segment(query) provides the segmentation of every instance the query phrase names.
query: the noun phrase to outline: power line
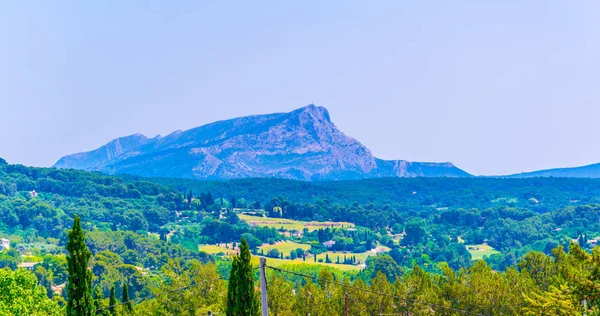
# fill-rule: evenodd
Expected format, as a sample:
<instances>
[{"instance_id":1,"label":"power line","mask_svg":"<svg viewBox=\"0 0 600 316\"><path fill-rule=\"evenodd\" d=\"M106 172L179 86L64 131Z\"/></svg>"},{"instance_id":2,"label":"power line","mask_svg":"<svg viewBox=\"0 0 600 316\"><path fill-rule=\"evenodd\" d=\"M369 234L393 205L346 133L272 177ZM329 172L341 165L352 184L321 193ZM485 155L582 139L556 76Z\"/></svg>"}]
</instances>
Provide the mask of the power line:
<instances>
[{"instance_id":1,"label":"power line","mask_svg":"<svg viewBox=\"0 0 600 316\"><path fill-rule=\"evenodd\" d=\"M140 302L150 298L155 298L155 297L170 293L187 290L191 288L203 284L201 283L196 283L190 285L174 289L169 290L159 293L153 294L135 299L129 301L124 303L123 302L109 306L99 308L95 311L99 311L105 309L112 308L130 303L133 303L138 301ZM219 276L219 277L211 281L222 280L227 281L228 279L222 276ZM260 268L261 267L255 267L251 270L256 270Z\"/></svg>"},{"instance_id":2,"label":"power line","mask_svg":"<svg viewBox=\"0 0 600 316\"><path fill-rule=\"evenodd\" d=\"M96 309L96 312L100 311L100 310L112 308L124 305L129 303L133 303L138 301L142 301L146 299L153 298L166 294L167 294L180 291L184 291L196 286L203 284L204 283L195 283L190 285L174 289L169 290L162 292L131 300L127 302L123 302L109 306L103 307ZM222 280L226 279L221 276L217 278L210 281Z\"/></svg>"},{"instance_id":3,"label":"power line","mask_svg":"<svg viewBox=\"0 0 600 316\"><path fill-rule=\"evenodd\" d=\"M397 296L392 294L382 293L366 289L360 288L347 284L339 283L332 281L315 277L309 275L277 268L271 266L267 266L267 267L276 271L287 273L294 275L328 283L339 286L355 290L383 296L386 296L412 303L426 305L432 308L442 309L461 313L471 315L475 315L482 316L484 315L469 311L441 305L413 299Z\"/></svg>"}]
</instances>

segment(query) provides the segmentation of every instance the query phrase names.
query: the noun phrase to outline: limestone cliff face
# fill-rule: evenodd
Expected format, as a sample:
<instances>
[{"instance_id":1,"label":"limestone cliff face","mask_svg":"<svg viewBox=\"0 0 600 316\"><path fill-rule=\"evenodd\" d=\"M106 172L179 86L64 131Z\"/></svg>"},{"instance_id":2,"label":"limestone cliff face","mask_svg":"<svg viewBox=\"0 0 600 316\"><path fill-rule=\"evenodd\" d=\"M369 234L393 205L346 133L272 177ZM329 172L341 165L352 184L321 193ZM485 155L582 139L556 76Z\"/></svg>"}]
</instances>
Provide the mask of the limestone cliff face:
<instances>
[{"instance_id":1,"label":"limestone cliff face","mask_svg":"<svg viewBox=\"0 0 600 316\"><path fill-rule=\"evenodd\" d=\"M110 173L123 173L155 177L174 177L208 179L225 179L251 177L273 177L303 180L336 180L391 176L397 177L428 176L470 176L466 173L450 164L426 164L401 161L387 161L376 159L364 145L343 133L332 123L326 108L310 105L291 112L251 116L216 122L185 131L179 131L164 137L149 138L138 134L117 139L93 151L71 155L61 158L54 167L104 171Z\"/></svg>"}]
</instances>

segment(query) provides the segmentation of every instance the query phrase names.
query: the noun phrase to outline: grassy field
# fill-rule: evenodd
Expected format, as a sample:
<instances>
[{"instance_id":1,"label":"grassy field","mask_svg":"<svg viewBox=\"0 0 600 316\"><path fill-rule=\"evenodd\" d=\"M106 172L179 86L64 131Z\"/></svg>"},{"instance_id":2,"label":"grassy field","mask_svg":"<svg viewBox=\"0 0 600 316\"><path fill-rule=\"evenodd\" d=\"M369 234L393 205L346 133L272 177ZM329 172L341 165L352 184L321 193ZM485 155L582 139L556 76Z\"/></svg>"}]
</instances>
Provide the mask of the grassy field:
<instances>
[{"instance_id":1,"label":"grassy field","mask_svg":"<svg viewBox=\"0 0 600 316\"><path fill-rule=\"evenodd\" d=\"M491 255L501 253L492 247L486 244L480 244L478 245L465 245L465 246L472 256L472 260L479 260L483 259L484 256L489 256Z\"/></svg>"},{"instance_id":2,"label":"grassy field","mask_svg":"<svg viewBox=\"0 0 600 316\"><path fill-rule=\"evenodd\" d=\"M271 227L271 228L280 229L302 231L305 227L310 231L316 230L320 228L335 227L339 227L350 228L354 227L354 224L346 222L332 222L328 221L324 222L311 221L309 222L280 218L275 218L252 216L244 214L240 214L239 218L247 222L251 225Z\"/></svg>"},{"instance_id":3,"label":"grassy field","mask_svg":"<svg viewBox=\"0 0 600 316\"><path fill-rule=\"evenodd\" d=\"M303 264L301 263L327 266L338 269L342 271L358 271L363 268L357 262L364 263L369 256L374 255L374 253L370 251L359 253L347 253L330 251L328 252L317 255L317 262L315 262L313 256L307 257L305 262L302 258L300 258L293 260L285 259L267 258L269 264L275 267L284 264ZM299 248L306 250L310 250L310 245L287 241L270 245L266 244L258 248L263 250L265 254L271 249L277 249L283 252L285 256L289 256L290 251ZM209 254L217 254L222 253L225 255L233 255L238 253L239 249L232 250L232 244L228 244L229 248L226 247L224 243L219 245L199 245L198 249ZM349 258L356 255L357 265L336 264L337 256L341 257L339 262L343 262L344 254ZM325 263L326 255L328 255L332 263ZM389 251L389 248L380 246L380 250L385 251ZM253 260L256 260L256 264L258 265L258 256L253 256ZM318 262L319 258L324 262Z\"/></svg>"},{"instance_id":4,"label":"grassy field","mask_svg":"<svg viewBox=\"0 0 600 316\"><path fill-rule=\"evenodd\" d=\"M375 253L371 251L367 251L362 253L338 252L329 251L324 253L317 255L317 260L322 259L324 263L327 254L330 260L335 263L339 255L341 263L342 262L345 254L348 258L352 256L356 256L357 265L359 261L361 264L365 262L369 256L375 255ZM390 248L383 246L378 246L378 253L390 251ZM313 257L307 258L307 262L309 260L314 261Z\"/></svg>"},{"instance_id":5,"label":"grassy field","mask_svg":"<svg viewBox=\"0 0 600 316\"><path fill-rule=\"evenodd\" d=\"M329 264L324 263L314 262L308 258L305 262L300 259L294 260L284 260L271 258L267 258L267 264L271 266L276 267L286 264L305 264L318 265L325 266L333 268L338 269L345 272L348 271L360 271L363 267L356 265L349 265L329 263ZM252 256L253 264L258 266L259 262L259 256Z\"/></svg>"},{"instance_id":6,"label":"grassy field","mask_svg":"<svg viewBox=\"0 0 600 316\"><path fill-rule=\"evenodd\" d=\"M279 242L272 245L265 244L258 249L263 250L265 254L269 252L268 251L272 249L276 249L280 251L281 252L283 252L284 256L288 256L292 250L297 250L295 249L300 248L306 251L310 249L310 245L306 244L302 244L293 242L285 241L287 242Z\"/></svg>"},{"instance_id":7,"label":"grassy field","mask_svg":"<svg viewBox=\"0 0 600 316\"><path fill-rule=\"evenodd\" d=\"M300 258L293 260L284 259L283 261L289 263L298 262L302 262L316 264L325 264L327 255L332 262L327 266L332 264L341 269L351 270L360 269L359 265L365 262L369 256L375 255L375 253L371 251L361 253L339 252L329 251L317 255L317 263L314 262L314 256L307 257L305 262ZM290 251L300 248L306 250L310 250L310 245L291 242L282 242L272 245L264 245L258 248L263 250L265 254L271 249L277 249L285 255L283 256L289 256ZM338 255L342 263L344 259L344 255L348 258L355 256L356 258L357 265L352 265L336 264ZM390 248L383 246L378 246L378 253L390 251ZM322 260L324 262L318 262L318 260Z\"/></svg>"},{"instance_id":8,"label":"grassy field","mask_svg":"<svg viewBox=\"0 0 600 316\"><path fill-rule=\"evenodd\" d=\"M199 245L197 250L205 252L209 254L215 254L222 253L226 255L230 255L237 254L239 250L238 246L236 246L236 250L232 250L232 243L228 244L229 248L226 247L224 243L223 244L215 245Z\"/></svg>"}]
</instances>

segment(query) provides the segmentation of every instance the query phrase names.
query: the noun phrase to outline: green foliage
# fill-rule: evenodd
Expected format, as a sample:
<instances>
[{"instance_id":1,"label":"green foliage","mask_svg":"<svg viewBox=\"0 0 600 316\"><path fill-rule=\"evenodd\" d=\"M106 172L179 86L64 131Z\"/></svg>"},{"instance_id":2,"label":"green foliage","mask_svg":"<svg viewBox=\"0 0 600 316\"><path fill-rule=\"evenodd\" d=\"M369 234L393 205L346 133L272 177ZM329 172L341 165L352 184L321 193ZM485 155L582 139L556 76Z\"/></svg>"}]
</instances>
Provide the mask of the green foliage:
<instances>
[{"instance_id":1,"label":"green foliage","mask_svg":"<svg viewBox=\"0 0 600 316\"><path fill-rule=\"evenodd\" d=\"M319 278L352 285L352 289L345 288L353 302L350 307L352 315L410 313L415 315L452 314L442 308L453 308L486 315L583 314L582 299L587 301L587 315L598 313L600 304L600 248L591 249L596 236L600 234L600 179L386 179L309 183L283 180L251 179L220 182L162 179L147 180L134 177L116 177L82 171L27 167L0 163L0 233L11 240L11 249L0 252L0 266L14 270L28 252L27 261L38 261L34 273L45 300L54 303L62 299L57 295L51 300L53 286L67 283L69 314L77 307L84 308L88 315L105 303L103 297L110 296L109 305L117 303L113 285L126 280L129 299L156 294L155 298L134 306L136 313L147 315L191 315L208 311L233 315L256 315L258 307L249 252L264 243L291 240L307 245L306 249L286 250L290 258L304 258L305 251L316 260L362 265L366 257L360 255L383 245L390 247L389 253L369 257L366 268L358 274L347 274L296 261L278 267ZM277 288L269 287L270 308L280 315L301 314L342 315L344 292L330 283L297 276L268 275ZM250 226L230 208L233 204L240 208L255 208L249 212L300 221L348 221L358 224L351 229L324 227L311 231L304 229L301 236L288 237L272 228ZM212 266L210 256L197 250L198 244L230 243L244 236L240 254L231 261L227 257ZM86 219L70 232L65 232L76 212ZM157 294L190 286L187 290L163 297ZM219 275L230 279L227 298ZM326 250L322 242L334 240L336 244ZM79 294L83 303L72 304ZM467 251L465 244L481 249ZM422 305L418 301L429 302L437 307ZM91 288L93 284L95 301L92 305ZM121 314L123 308L106 311ZM390 294L377 295L360 289ZM393 296L410 299L394 301ZM240 304L233 297L244 297ZM25 310L34 310L25 302ZM473 261L473 256L487 261ZM70 254L64 255L65 244Z\"/></svg>"},{"instance_id":2,"label":"green foliage","mask_svg":"<svg viewBox=\"0 0 600 316\"><path fill-rule=\"evenodd\" d=\"M187 267L182 266L179 260L169 260L168 264L162 268L165 280L158 285L152 292L156 295L154 300L144 302L136 308L136 312L141 315L180 315L185 316L206 315L209 310L215 313L221 314L224 308L224 304L226 296L226 286L224 281L220 277L217 271L217 267L212 263L204 264L193 259ZM171 293L168 295L159 295L166 292ZM184 291L177 291L182 288L188 288Z\"/></svg>"},{"instance_id":3,"label":"green foliage","mask_svg":"<svg viewBox=\"0 0 600 316\"><path fill-rule=\"evenodd\" d=\"M96 311L96 315L99 316L110 316L110 314L106 304L106 301L103 296L102 291L97 285L93 290L93 294L94 306Z\"/></svg>"},{"instance_id":4,"label":"green foliage","mask_svg":"<svg viewBox=\"0 0 600 316\"><path fill-rule=\"evenodd\" d=\"M0 315L30 315L34 316L53 315L64 315L64 309L59 306L58 301L48 298L45 288L37 285L37 280L34 274L26 270L20 269L16 270L0 269Z\"/></svg>"},{"instance_id":5,"label":"green foliage","mask_svg":"<svg viewBox=\"0 0 600 316\"><path fill-rule=\"evenodd\" d=\"M79 216L75 214L73 228L68 234L67 249L69 253L67 257L69 278L68 279L67 288L68 298L66 311L68 316L82 316L95 315L95 309L92 297L92 272L88 269L88 265L91 254L85 243L85 238L84 233L81 227Z\"/></svg>"},{"instance_id":6,"label":"green foliage","mask_svg":"<svg viewBox=\"0 0 600 316\"><path fill-rule=\"evenodd\" d=\"M116 290L115 285L113 285L110 290L109 305L109 311L111 316L116 316L117 314L115 305L116 305L119 303L116 296Z\"/></svg>"},{"instance_id":7,"label":"green foliage","mask_svg":"<svg viewBox=\"0 0 600 316\"><path fill-rule=\"evenodd\" d=\"M20 259L20 255L18 251L14 249L8 249L6 250L0 251L0 268L8 267L8 268L12 269L16 269L18 264L21 260Z\"/></svg>"},{"instance_id":8,"label":"green foliage","mask_svg":"<svg viewBox=\"0 0 600 316\"><path fill-rule=\"evenodd\" d=\"M403 270L393 259L393 258L386 254L382 254L374 257L369 257L367 261L367 268L360 273L361 277L365 280L369 280L375 278L377 273L382 273L390 280L394 280L398 277L403 276Z\"/></svg>"},{"instance_id":9,"label":"green foliage","mask_svg":"<svg viewBox=\"0 0 600 316\"><path fill-rule=\"evenodd\" d=\"M252 270L251 257L249 247L246 240L242 238L239 254L233 258L229 281L227 296L227 301L226 314L229 316L257 316L259 312L259 304L257 295L254 286L254 278Z\"/></svg>"},{"instance_id":10,"label":"green foliage","mask_svg":"<svg viewBox=\"0 0 600 316\"><path fill-rule=\"evenodd\" d=\"M128 286L126 282L123 282L122 293L122 297L123 309L124 313L131 314L133 313L133 305L131 301L130 303L129 295Z\"/></svg>"}]
</instances>

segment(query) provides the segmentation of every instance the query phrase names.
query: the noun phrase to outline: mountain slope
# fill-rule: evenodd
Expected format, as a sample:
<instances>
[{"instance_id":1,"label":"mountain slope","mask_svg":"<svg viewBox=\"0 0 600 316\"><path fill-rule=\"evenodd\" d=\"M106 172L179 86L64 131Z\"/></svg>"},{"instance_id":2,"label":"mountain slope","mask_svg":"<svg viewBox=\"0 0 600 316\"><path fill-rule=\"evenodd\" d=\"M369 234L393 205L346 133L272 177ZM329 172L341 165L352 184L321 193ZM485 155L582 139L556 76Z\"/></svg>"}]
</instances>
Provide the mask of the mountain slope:
<instances>
[{"instance_id":1,"label":"mountain slope","mask_svg":"<svg viewBox=\"0 0 600 316\"><path fill-rule=\"evenodd\" d=\"M543 177L554 177L577 178L600 178L600 163L578 167L564 168L549 169L523 173L506 176L508 178L520 178Z\"/></svg>"},{"instance_id":2,"label":"mountain slope","mask_svg":"<svg viewBox=\"0 0 600 316\"><path fill-rule=\"evenodd\" d=\"M250 116L216 122L185 131L178 131L164 137L148 138L138 134L116 139L93 151L71 155L61 158L54 167L104 171L110 173L122 173L153 177L168 177L210 179L224 179L258 177L272 177L305 180L331 180L356 179L368 177L471 176L451 164L417 163L402 161L387 161L376 159L364 145L339 131L330 119L329 113L325 108L310 105L291 112Z\"/></svg>"}]
</instances>

